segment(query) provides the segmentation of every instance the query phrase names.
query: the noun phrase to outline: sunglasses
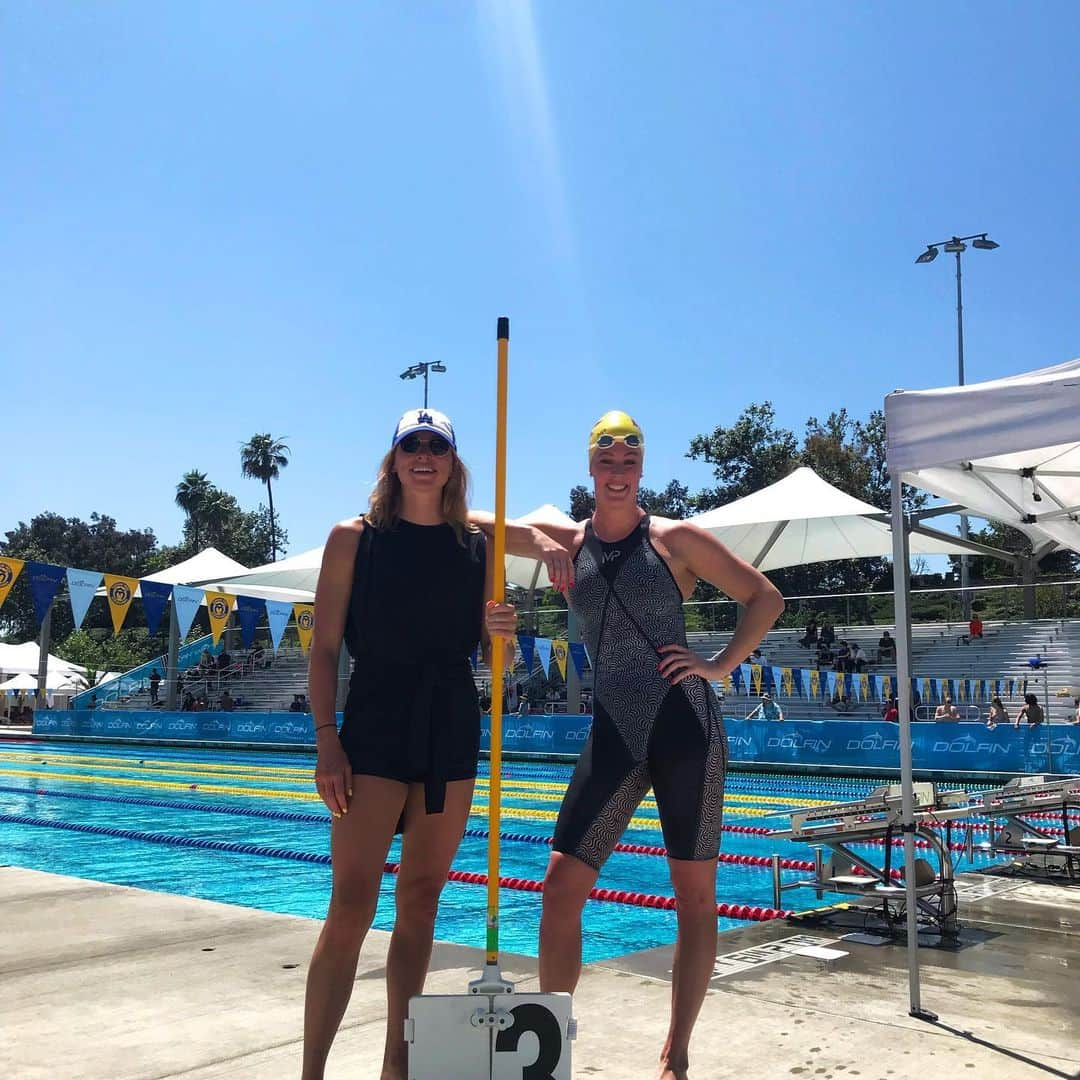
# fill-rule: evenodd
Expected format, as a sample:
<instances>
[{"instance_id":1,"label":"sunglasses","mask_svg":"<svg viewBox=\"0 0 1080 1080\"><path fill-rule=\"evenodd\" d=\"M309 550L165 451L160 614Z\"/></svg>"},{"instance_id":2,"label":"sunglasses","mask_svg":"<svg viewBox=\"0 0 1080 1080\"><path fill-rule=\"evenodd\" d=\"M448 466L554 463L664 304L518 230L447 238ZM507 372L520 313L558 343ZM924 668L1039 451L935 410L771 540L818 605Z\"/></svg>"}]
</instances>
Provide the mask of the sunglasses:
<instances>
[{"instance_id":1,"label":"sunglasses","mask_svg":"<svg viewBox=\"0 0 1080 1080\"><path fill-rule=\"evenodd\" d=\"M626 447L634 449L639 448L643 445L643 440L639 435L635 434L620 435L602 434L596 439L596 449L606 449L612 447L617 441L623 443Z\"/></svg>"},{"instance_id":2,"label":"sunglasses","mask_svg":"<svg viewBox=\"0 0 1080 1080\"><path fill-rule=\"evenodd\" d=\"M409 455L414 454L425 448L434 456L440 457L446 455L451 448L450 442L440 436L432 436L430 440L425 441L420 439L417 434L410 434L402 439L398 444L399 448Z\"/></svg>"}]
</instances>

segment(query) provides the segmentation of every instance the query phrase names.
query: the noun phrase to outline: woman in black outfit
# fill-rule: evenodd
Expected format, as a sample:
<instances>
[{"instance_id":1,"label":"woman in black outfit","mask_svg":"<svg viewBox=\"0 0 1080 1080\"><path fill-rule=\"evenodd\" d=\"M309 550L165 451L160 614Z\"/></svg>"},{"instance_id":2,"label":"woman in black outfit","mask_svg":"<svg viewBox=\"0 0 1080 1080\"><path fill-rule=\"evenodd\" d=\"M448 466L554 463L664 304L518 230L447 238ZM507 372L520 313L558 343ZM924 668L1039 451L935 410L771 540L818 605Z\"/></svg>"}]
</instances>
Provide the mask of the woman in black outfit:
<instances>
[{"instance_id":1,"label":"woman in black outfit","mask_svg":"<svg viewBox=\"0 0 1080 1080\"><path fill-rule=\"evenodd\" d=\"M409 998L422 992L431 950L437 903L464 831L472 799L480 739L480 711L469 659L481 638L484 599L492 595L492 573L483 532L467 524L467 470L457 455L453 426L443 414L428 409L408 411L397 424L391 449L382 462L367 516L341 522L332 529L324 553L316 595L316 617L308 681L318 749L316 787L332 815L332 892L327 918L309 967L305 1013L303 1080L319 1080L349 999L362 943L374 918L385 860L395 832L403 832L396 896L396 919L387 960L388 1017L382 1080L405 1080L408 1056L402 1032ZM527 526L508 530L508 549L544 560L554 581L566 578L570 559L560 546ZM355 661L340 734L335 722L335 691L342 640Z\"/></svg>"}]
</instances>

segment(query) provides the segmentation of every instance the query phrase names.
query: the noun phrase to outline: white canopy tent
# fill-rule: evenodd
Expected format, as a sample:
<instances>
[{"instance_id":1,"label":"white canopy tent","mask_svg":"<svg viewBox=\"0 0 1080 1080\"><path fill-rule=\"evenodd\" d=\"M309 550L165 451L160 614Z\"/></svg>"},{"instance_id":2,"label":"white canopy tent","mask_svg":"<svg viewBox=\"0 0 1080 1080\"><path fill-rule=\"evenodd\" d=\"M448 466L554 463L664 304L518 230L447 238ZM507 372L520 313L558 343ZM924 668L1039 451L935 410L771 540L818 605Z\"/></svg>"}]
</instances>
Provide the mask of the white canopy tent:
<instances>
[{"instance_id":1,"label":"white canopy tent","mask_svg":"<svg viewBox=\"0 0 1080 1080\"><path fill-rule=\"evenodd\" d=\"M910 1012L914 1017L933 1018L921 1007L918 950L918 918L915 891L914 810L911 743L910 618L908 532L901 499L903 482L964 505L976 514L1019 527L1080 551L1080 441L1080 359L1001 380L922 391L896 391L885 398L894 551L901 770L905 848Z\"/></svg>"},{"instance_id":2,"label":"white canopy tent","mask_svg":"<svg viewBox=\"0 0 1080 1080\"><path fill-rule=\"evenodd\" d=\"M730 551L762 571L833 560L891 556L893 549L889 526L884 522L885 512L848 494L828 483L809 467L800 467L783 479L748 496L688 519L719 538ZM954 554L969 550L945 539L921 535L912 538L913 550L920 554Z\"/></svg>"},{"instance_id":3,"label":"white canopy tent","mask_svg":"<svg viewBox=\"0 0 1080 1080\"><path fill-rule=\"evenodd\" d=\"M38 674L41 650L38 642L31 641L16 645L0 643L0 675L27 674ZM59 674L84 674L83 669L52 654L47 654L47 671L48 675Z\"/></svg>"}]
</instances>

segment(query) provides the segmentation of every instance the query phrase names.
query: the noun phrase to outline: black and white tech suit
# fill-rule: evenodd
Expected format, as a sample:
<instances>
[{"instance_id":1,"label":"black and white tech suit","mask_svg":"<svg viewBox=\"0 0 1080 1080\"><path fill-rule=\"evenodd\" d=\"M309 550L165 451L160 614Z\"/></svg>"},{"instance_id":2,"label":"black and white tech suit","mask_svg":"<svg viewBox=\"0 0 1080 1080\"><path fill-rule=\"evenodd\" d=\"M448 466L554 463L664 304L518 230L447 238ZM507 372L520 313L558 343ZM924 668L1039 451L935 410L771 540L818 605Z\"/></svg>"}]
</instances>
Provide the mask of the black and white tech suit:
<instances>
[{"instance_id":1,"label":"black and white tech suit","mask_svg":"<svg viewBox=\"0 0 1080 1080\"><path fill-rule=\"evenodd\" d=\"M554 850L574 856L598 870L606 860L651 785L654 790L669 857L682 860L713 859L719 851L727 745L719 703L704 677L691 676L674 686L657 671L663 644L686 645L681 592L670 570L649 539L649 519L646 515L628 537L614 543L601 542L587 522L584 541L575 558L575 582L569 595L594 666L594 715L592 732L573 774L554 832Z\"/></svg>"}]
</instances>

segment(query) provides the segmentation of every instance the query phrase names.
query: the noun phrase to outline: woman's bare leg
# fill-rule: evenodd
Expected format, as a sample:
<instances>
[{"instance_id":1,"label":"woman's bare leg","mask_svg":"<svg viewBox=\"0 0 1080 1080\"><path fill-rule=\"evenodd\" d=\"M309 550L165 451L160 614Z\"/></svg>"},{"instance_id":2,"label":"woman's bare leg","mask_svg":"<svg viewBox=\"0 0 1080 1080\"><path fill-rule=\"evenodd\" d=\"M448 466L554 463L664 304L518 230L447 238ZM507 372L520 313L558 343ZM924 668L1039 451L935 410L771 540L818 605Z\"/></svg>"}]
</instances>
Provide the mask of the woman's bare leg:
<instances>
[{"instance_id":1,"label":"woman's bare leg","mask_svg":"<svg viewBox=\"0 0 1080 1080\"><path fill-rule=\"evenodd\" d=\"M545 874L539 950L540 992L573 992L580 976L582 947L581 920L584 904L598 877L598 871L571 855L553 851Z\"/></svg>"},{"instance_id":2,"label":"woman's bare leg","mask_svg":"<svg viewBox=\"0 0 1080 1080\"><path fill-rule=\"evenodd\" d=\"M717 939L716 890L716 859L697 861L668 859L669 867L677 902L678 932L674 955L672 989L672 1010L669 1030L660 1059L660 1080L687 1080L689 1064L689 1041L714 969Z\"/></svg>"},{"instance_id":3,"label":"woman's bare leg","mask_svg":"<svg viewBox=\"0 0 1080 1080\"><path fill-rule=\"evenodd\" d=\"M322 1080L326 1059L351 995L360 949L374 916L386 858L407 794L407 785L392 780L354 774L351 812L333 821L331 834L333 889L326 920L311 959L306 986L302 1080Z\"/></svg>"},{"instance_id":4,"label":"woman's bare leg","mask_svg":"<svg viewBox=\"0 0 1080 1080\"><path fill-rule=\"evenodd\" d=\"M407 1045L404 1040L404 1024L410 998L422 992L430 960L438 902L463 834L472 800L474 780L452 782L447 785L444 810L441 814L425 814L423 785L410 785L406 808L405 832L402 844L401 866L396 887L396 918L387 961L388 1016L385 1053L381 1080L407 1080Z\"/></svg>"}]
</instances>

